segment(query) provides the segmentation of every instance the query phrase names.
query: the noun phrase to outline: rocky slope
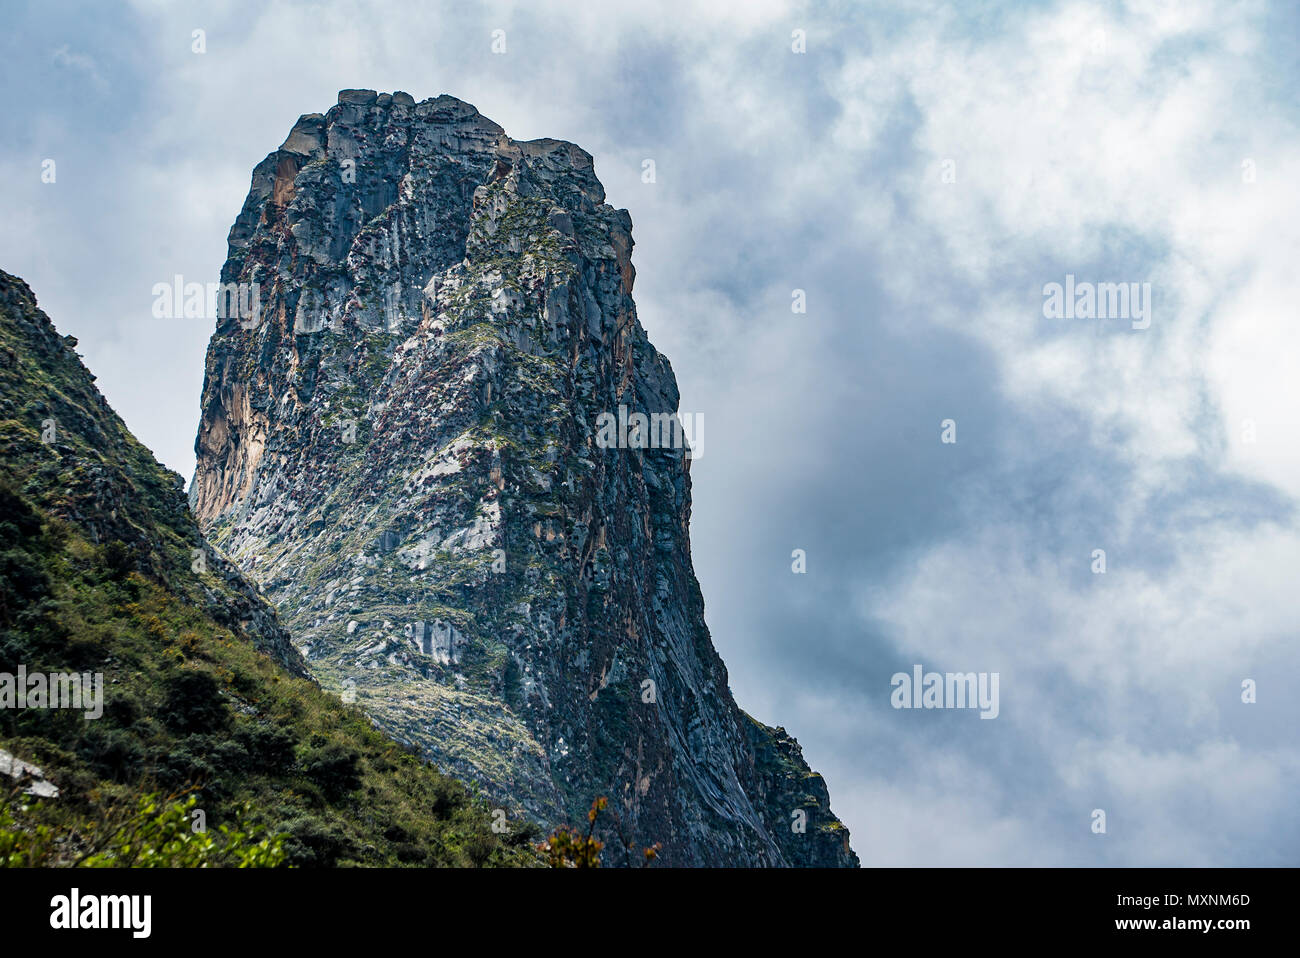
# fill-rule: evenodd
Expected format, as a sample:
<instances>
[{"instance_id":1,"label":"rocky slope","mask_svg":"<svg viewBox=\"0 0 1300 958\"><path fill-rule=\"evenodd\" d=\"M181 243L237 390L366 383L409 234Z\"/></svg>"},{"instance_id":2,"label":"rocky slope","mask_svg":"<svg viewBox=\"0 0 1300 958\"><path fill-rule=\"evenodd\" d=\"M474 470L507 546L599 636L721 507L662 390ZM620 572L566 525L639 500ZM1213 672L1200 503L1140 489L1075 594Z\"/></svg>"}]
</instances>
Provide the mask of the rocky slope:
<instances>
[{"instance_id":1,"label":"rocky slope","mask_svg":"<svg viewBox=\"0 0 1300 958\"><path fill-rule=\"evenodd\" d=\"M665 863L687 865L855 865L847 832L831 811L825 783L805 765L795 739L748 717L731 699L725 667L711 645L689 552L690 456L677 436L658 433L678 410L678 392L671 367L648 341L632 303L631 218L608 205L587 152L559 140L514 141L473 107L447 95L417 103L407 95L344 90L328 113L302 116L283 145L255 167L248 197L230 233L222 282L256 287L256 311L220 318L209 347L191 502L203 529L262 585L318 680L362 705L382 728L456 774L477 781L510 815L548 823L580 820L596 795L608 795L618 844L662 844ZM635 423L612 448L602 415L620 416Z\"/></svg>"}]
</instances>

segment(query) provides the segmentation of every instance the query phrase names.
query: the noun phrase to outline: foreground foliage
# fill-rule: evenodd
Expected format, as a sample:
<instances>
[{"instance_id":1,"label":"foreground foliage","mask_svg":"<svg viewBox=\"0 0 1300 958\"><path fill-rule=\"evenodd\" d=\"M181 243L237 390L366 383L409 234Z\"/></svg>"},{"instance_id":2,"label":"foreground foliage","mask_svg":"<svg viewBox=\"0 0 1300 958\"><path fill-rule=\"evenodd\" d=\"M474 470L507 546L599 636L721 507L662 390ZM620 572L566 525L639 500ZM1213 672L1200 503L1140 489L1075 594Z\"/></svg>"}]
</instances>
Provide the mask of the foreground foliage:
<instances>
[{"instance_id":1,"label":"foreground foliage","mask_svg":"<svg viewBox=\"0 0 1300 958\"><path fill-rule=\"evenodd\" d=\"M229 825L220 825L216 834L208 832L198 815L197 797L161 799L148 795L140 797L136 805L99 823L73 823L62 820L55 806L17 806L29 823L20 825L11 807L0 808L0 867L160 867L173 868L232 867L275 868L285 861L284 836L261 837L266 828L253 825L247 833ZM246 805L239 817L249 813Z\"/></svg>"},{"instance_id":2,"label":"foreground foliage","mask_svg":"<svg viewBox=\"0 0 1300 958\"><path fill-rule=\"evenodd\" d=\"M587 815L587 827L585 832L571 826L562 826L554 831L547 840L539 845L538 849L544 856L548 866L554 868L601 868L601 855L605 844L594 837L600 815L608 809L608 799L602 796L595 799ZM620 823L616 819L612 826L620 838L624 854L624 864L631 867L634 844L627 837ZM641 854L641 867L647 866L656 860L661 845L657 843L650 847L643 848Z\"/></svg>"}]
</instances>

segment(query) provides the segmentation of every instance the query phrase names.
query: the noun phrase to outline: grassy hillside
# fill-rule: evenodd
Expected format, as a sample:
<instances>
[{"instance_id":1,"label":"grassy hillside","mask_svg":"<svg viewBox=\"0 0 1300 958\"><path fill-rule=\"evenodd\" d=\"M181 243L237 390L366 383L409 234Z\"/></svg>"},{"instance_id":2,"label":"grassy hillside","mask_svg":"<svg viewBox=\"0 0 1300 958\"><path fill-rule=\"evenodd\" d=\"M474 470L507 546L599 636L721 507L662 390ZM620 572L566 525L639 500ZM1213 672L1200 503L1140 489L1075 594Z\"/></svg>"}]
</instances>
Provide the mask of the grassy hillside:
<instances>
[{"instance_id":1,"label":"grassy hillside","mask_svg":"<svg viewBox=\"0 0 1300 958\"><path fill-rule=\"evenodd\" d=\"M87 722L79 710L0 708L0 750L39 769L60 794L37 800L25 791L33 784L0 771L0 865L7 828L10 844L50 828L46 863L71 864L103 844L107 832L139 809L141 795L194 795L194 810L201 810L211 835L225 825L281 838L286 863L293 865L525 865L537 863L534 831L513 822L502 835L492 831L493 812L463 787L376 732L362 714L312 684L274 615L230 565L203 542L186 506L180 477L160 466L107 406L74 351L75 341L57 334L22 281L0 271L0 674L55 672L103 673L103 717ZM95 861L113 864L113 852Z\"/></svg>"}]
</instances>

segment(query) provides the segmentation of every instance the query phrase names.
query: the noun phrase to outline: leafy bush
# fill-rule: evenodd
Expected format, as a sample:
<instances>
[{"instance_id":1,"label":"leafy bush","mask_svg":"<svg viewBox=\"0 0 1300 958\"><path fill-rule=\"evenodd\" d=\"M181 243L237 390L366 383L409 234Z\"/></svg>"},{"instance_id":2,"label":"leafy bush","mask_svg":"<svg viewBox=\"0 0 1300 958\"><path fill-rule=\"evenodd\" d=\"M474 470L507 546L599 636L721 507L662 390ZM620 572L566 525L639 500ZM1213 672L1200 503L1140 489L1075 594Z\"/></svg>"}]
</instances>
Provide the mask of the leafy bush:
<instances>
[{"instance_id":1,"label":"leafy bush","mask_svg":"<svg viewBox=\"0 0 1300 958\"><path fill-rule=\"evenodd\" d=\"M264 827L238 828L238 819L247 814L247 806L240 809L234 826L222 824L215 833L195 827L197 796L165 798L142 794L134 805L108 814L103 821L78 823L70 829L65 821L62 828L46 822L20 823L8 805L0 807L0 867L193 867L277 867L285 862L284 836L263 837ZM22 805L19 813L32 810Z\"/></svg>"},{"instance_id":2,"label":"leafy bush","mask_svg":"<svg viewBox=\"0 0 1300 958\"><path fill-rule=\"evenodd\" d=\"M608 799L602 796L595 799L587 815L588 821L587 830L583 832L571 826L562 826L554 831L550 837L537 847L545 857L546 863L553 868L601 868L601 854L605 843L593 837L599 816L608 808ZM620 824L616 821L615 826L624 847L626 863L630 866L633 843L624 835ZM656 859L661 846L657 843L653 846L644 848L642 854L642 868L648 865Z\"/></svg>"},{"instance_id":3,"label":"leafy bush","mask_svg":"<svg viewBox=\"0 0 1300 958\"><path fill-rule=\"evenodd\" d=\"M167 684L167 697L162 716L164 721L172 728L181 732L211 731L226 727L228 715L227 707L221 696L219 686L211 675L203 671L186 670L171 678Z\"/></svg>"},{"instance_id":4,"label":"leafy bush","mask_svg":"<svg viewBox=\"0 0 1300 958\"><path fill-rule=\"evenodd\" d=\"M303 816L286 823L285 851L287 864L293 867L333 867L342 856L352 851L352 844L338 827L311 816Z\"/></svg>"},{"instance_id":5,"label":"leafy bush","mask_svg":"<svg viewBox=\"0 0 1300 958\"><path fill-rule=\"evenodd\" d=\"M359 764L360 754L354 750L337 743L331 743L321 748L311 749L304 752L301 762L303 773L319 786L328 798L337 799L359 788L361 783Z\"/></svg>"}]
</instances>

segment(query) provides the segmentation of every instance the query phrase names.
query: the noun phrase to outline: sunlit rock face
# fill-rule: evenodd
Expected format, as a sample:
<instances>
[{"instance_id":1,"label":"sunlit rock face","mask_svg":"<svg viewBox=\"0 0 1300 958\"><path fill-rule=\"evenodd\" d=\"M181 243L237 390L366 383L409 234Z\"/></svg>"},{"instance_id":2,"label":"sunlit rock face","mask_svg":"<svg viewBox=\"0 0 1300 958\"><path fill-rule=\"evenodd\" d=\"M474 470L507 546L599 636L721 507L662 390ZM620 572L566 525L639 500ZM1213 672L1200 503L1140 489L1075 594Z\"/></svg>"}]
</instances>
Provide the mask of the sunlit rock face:
<instances>
[{"instance_id":1,"label":"sunlit rock face","mask_svg":"<svg viewBox=\"0 0 1300 958\"><path fill-rule=\"evenodd\" d=\"M808 769L795 740L746 716L731 697L725 667L711 645L689 552L690 453L671 426L679 395L670 364L648 341L632 303L631 218L607 205L589 153L557 140L515 141L469 105L447 95L417 103L408 95L345 90L329 113L303 116L282 146L255 168L250 193L231 231L222 283L242 284L256 310L227 310L209 344L191 504L206 532L266 590L315 676L366 711L380 727L481 788L510 815L551 825L582 820L594 797L608 796L606 862L621 865L623 844L662 845L661 861L678 865L856 865L821 778ZM607 441L612 417L619 417L617 442Z\"/></svg>"}]
</instances>

